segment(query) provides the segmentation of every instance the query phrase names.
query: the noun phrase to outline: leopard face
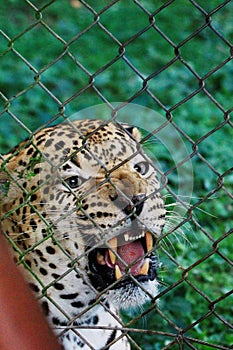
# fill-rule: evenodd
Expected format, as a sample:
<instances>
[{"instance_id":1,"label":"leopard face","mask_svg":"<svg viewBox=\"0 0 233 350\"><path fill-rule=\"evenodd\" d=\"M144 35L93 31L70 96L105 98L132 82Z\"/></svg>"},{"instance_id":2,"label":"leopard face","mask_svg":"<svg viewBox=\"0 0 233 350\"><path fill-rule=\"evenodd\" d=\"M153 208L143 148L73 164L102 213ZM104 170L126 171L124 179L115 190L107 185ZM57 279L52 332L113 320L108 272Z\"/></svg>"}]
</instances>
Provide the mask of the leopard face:
<instances>
[{"instance_id":1,"label":"leopard face","mask_svg":"<svg viewBox=\"0 0 233 350\"><path fill-rule=\"evenodd\" d=\"M7 185L7 190L2 196L1 210L3 229L15 247L15 256L26 269L25 274L33 290L43 296L40 301L52 325L64 325L69 322L76 326L87 322L91 324L108 323L119 326L120 321L116 320L109 311L140 304L155 296L157 292L156 270L158 264L153 249L153 239L160 235L164 224L165 212L164 205L160 195L160 186L154 167L142 150L140 144L141 135L137 128L101 121L81 120L70 123L62 124L44 129L35 134L33 139L22 143L4 158L0 180ZM86 348L79 337L79 333L62 335L64 347L69 349L66 343L72 341L77 345L73 349ZM103 334L99 345L94 344L96 349L108 343L111 334L105 332L105 341ZM127 349L128 345L121 339L109 349ZM102 305L97 305L96 299L101 294ZM83 332L81 339L88 336Z\"/></svg>"}]
</instances>

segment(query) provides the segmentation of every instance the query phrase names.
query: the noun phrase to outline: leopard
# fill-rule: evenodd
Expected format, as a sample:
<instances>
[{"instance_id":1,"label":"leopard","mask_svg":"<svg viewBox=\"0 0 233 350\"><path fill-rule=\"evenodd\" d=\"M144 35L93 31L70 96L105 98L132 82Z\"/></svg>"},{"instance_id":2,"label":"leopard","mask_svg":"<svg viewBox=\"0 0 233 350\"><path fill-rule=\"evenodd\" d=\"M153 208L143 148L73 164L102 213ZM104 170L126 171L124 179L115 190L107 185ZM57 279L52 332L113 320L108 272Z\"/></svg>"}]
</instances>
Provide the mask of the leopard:
<instances>
[{"instance_id":1,"label":"leopard","mask_svg":"<svg viewBox=\"0 0 233 350\"><path fill-rule=\"evenodd\" d=\"M153 300L157 296L159 288L158 276L159 262L154 246L156 239L160 237L165 223L166 212L158 173L142 146L142 133L138 127L123 123L91 119L79 119L41 128L0 159L1 211L1 223L5 236L10 243L14 260L22 271L28 284L41 306L62 347L66 350L101 350L130 350L130 337L124 327L120 310L135 308Z\"/></svg>"}]
</instances>

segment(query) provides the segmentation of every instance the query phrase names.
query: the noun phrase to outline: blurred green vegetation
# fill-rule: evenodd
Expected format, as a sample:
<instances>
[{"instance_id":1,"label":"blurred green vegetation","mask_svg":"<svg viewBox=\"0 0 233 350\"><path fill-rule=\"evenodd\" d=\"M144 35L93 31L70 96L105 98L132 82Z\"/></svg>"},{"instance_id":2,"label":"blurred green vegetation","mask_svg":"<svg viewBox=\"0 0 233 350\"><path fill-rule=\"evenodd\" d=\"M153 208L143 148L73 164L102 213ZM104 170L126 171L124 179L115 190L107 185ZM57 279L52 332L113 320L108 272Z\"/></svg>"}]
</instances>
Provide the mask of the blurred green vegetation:
<instances>
[{"instance_id":1,"label":"blurred green vegetation","mask_svg":"<svg viewBox=\"0 0 233 350\"><path fill-rule=\"evenodd\" d=\"M154 74L148 81L149 90L160 101L160 105L145 91L131 101L136 104L150 108L165 117L165 109L172 109L173 123L184 132L179 134L188 152L192 155L192 140L198 144L198 152L192 156L191 163L193 171L193 191L191 201L193 205L213 190L213 194L193 211L194 221L183 227L190 243L186 243L178 232L177 239L171 237L172 245L165 238L164 245L177 262L175 263L161 251L159 255L163 264L159 276L165 287L173 284L183 276L179 264L184 270L210 253L210 257L189 271L187 279L162 297L158 307L175 325L184 329L210 311L209 302L192 287L190 282L213 302L232 289L232 271L226 259L233 259L231 235L222 239L225 233L232 229L232 202L233 174L229 171L224 177L224 186L219 186L219 177L232 167L232 124L224 123L224 112L232 108L233 86L232 82L233 68L228 42L233 38L232 14L233 1L217 11L213 10L224 1L214 0L196 2L207 12L212 12L211 25L215 30L206 25L205 13L186 0L176 0L160 11L156 12L165 2L161 0L144 0L137 2L150 12L155 12L155 24L179 49L182 59L178 59L166 69L161 68L176 58L173 46L152 27L131 41L131 38L149 25L149 16L135 1L120 1L107 9L110 0L89 0L88 4L99 14L99 22L95 22L93 13L77 1L59 0L47 6L48 1L32 1L34 5L42 9L39 14L29 3L18 0L9 0L0 4L0 21L1 25L0 42L0 109L6 111L0 115L0 150L3 154L35 130L59 114L61 106L65 106L65 115L69 116L83 109L103 102L97 93L96 88L110 102L128 100L142 88L143 80ZM203 319L185 334L191 337L230 348L233 342L233 335L223 321L232 322L233 301L229 296L216 304L212 314ZM180 180L175 172L168 173L174 161L164 145L156 140L147 143L148 152L158 159L162 170L168 174L169 185L175 192ZM173 340L169 336L132 333L134 339L144 350L161 350ZM152 311L149 315L131 326L159 331L176 333L175 328L161 317L157 311ZM155 119L144 119L137 115L127 117L132 122L150 132L158 126ZM115 60L121 52L117 41L124 44L125 52L121 59ZM204 78L206 93L200 86L197 76ZM218 251L213 254L213 243L219 239ZM141 78L127 63L127 59L140 72ZM197 349L208 349L211 347L194 343ZM111 32L114 39L102 30L101 25ZM180 104L182 100L197 91L192 98ZM91 75L95 77L94 87L89 84ZM169 197L166 204L174 203L174 197ZM187 41L185 40L197 30L197 34ZM171 345L171 349L180 349L179 345ZM65 42L69 51L64 54ZM124 319L130 320L129 313ZM82 35L73 40L82 31ZM27 127L20 127L19 122ZM182 61L186 62L190 70Z\"/></svg>"}]
</instances>

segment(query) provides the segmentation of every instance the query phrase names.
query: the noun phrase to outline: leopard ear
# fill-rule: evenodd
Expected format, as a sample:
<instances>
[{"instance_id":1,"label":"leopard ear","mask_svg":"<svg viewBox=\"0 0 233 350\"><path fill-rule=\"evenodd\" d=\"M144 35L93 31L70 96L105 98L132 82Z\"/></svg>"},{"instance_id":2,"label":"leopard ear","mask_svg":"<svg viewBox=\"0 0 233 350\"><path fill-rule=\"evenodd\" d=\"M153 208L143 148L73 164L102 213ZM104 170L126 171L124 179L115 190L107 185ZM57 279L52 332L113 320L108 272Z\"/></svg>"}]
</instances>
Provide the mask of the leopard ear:
<instances>
[{"instance_id":1,"label":"leopard ear","mask_svg":"<svg viewBox=\"0 0 233 350\"><path fill-rule=\"evenodd\" d=\"M124 129L133 136L134 139L139 142L141 140L142 136L138 128L134 126L130 126L126 124L123 124Z\"/></svg>"}]
</instances>

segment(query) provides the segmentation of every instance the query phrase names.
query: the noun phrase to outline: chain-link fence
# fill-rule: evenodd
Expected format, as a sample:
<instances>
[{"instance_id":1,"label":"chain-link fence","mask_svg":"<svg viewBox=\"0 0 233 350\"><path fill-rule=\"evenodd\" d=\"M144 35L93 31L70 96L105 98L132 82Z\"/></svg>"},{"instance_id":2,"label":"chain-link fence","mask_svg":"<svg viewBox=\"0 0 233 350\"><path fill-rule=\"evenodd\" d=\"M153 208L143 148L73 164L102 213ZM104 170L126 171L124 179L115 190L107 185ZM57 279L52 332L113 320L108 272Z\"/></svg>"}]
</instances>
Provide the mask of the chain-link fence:
<instances>
[{"instance_id":1,"label":"chain-link fence","mask_svg":"<svg viewBox=\"0 0 233 350\"><path fill-rule=\"evenodd\" d=\"M1 152L1 218L5 236L17 252L20 265L24 265L28 271L43 308L58 336L63 339L65 349L70 349L70 341L77 344L71 349L126 349L128 340L133 349L233 349L232 320L232 187L233 183L231 146L232 140L232 43L233 29L232 25L233 1L172 0L168 1L86 1L79 0L44 1L12 0L1 4L0 142ZM134 298L147 298L143 306L139 301L134 309L124 309L125 304L129 304L134 292ZM119 299L123 309L120 316L108 300ZM160 193L165 203L166 215L164 228L161 234L159 227L163 226L163 209ZM141 134L140 140L135 130L122 122L137 126ZM101 149L95 146L101 136L105 138ZM8 153L15 145L26 139L26 143ZM65 202L61 189L69 199L70 203ZM58 193L51 191L59 182ZM140 174L140 181L134 179L135 173ZM80 253L74 257L72 252L74 248ZM86 296L80 299L80 287ZM155 169L159 182L153 178ZM81 119L92 120L86 125ZM46 136L41 130L47 126ZM103 120L99 125L93 119ZM62 169L66 175L58 173Z\"/></svg>"}]
</instances>

